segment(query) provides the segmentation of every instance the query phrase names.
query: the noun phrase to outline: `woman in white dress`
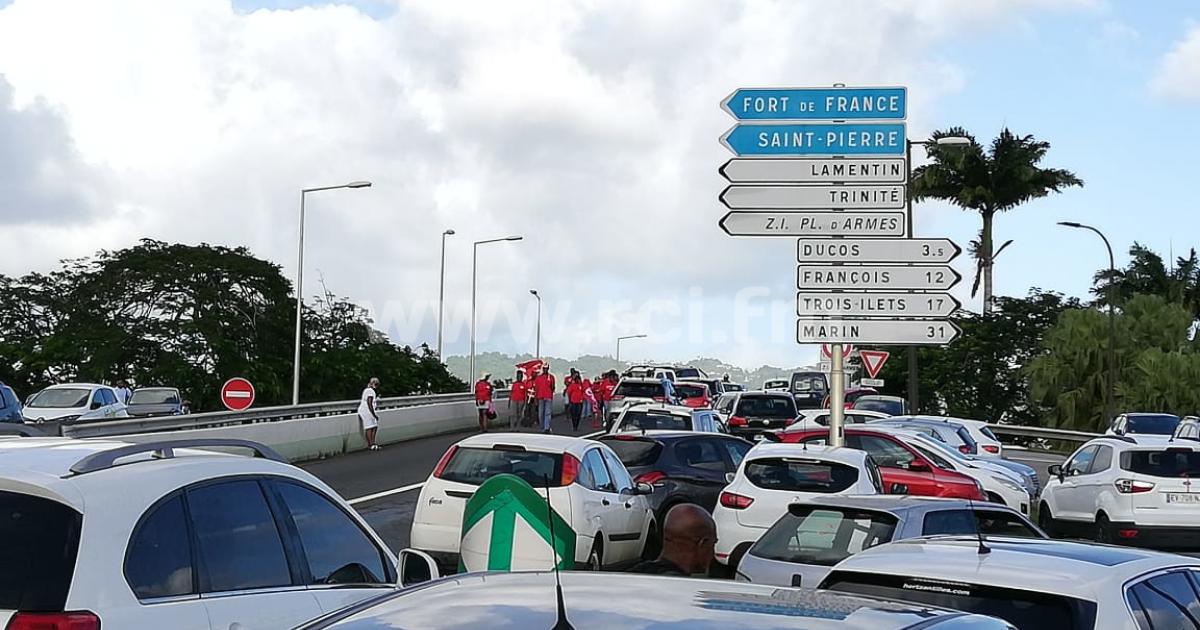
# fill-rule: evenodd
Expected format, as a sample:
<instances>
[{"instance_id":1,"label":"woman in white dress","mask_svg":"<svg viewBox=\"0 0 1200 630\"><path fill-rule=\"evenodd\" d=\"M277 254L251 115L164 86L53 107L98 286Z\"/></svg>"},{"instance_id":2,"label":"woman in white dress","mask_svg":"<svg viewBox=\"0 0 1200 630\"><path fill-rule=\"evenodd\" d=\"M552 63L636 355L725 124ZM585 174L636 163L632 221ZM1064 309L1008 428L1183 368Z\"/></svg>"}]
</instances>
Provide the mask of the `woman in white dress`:
<instances>
[{"instance_id":1,"label":"woman in white dress","mask_svg":"<svg viewBox=\"0 0 1200 630\"><path fill-rule=\"evenodd\" d=\"M369 450L376 451L380 449L376 442L376 436L379 420L377 410L377 389L379 385L379 379L372 377L363 392L357 412L364 431Z\"/></svg>"}]
</instances>

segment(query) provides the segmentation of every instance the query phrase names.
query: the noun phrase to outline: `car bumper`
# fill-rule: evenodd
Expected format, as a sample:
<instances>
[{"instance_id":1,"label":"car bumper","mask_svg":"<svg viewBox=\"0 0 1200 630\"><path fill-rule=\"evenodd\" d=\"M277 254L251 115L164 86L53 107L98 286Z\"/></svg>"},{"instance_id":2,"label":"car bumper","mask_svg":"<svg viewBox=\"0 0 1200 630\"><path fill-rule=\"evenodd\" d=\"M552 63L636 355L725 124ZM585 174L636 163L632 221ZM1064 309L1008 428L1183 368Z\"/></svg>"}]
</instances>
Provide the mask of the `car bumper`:
<instances>
[{"instance_id":1,"label":"car bumper","mask_svg":"<svg viewBox=\"0 0 1200 630\"><path fill-rule=\"evenodd\" d=\"M1125 522L1112 522L1112 526L1114 533L1113 539L1119 544L1123 544L1164 549L1200 549L1200 525L1194 526L1148 526Z\"/></svg>"},{"instance_id":2,"label":"car bumper","mask_svg":"<svg viewBox=\"0 0 1200 630\"><path fill-rule=\"evenodd\" d=\"M452 554L457 558L460 550L461 532L461 526L457 524L453 525L442 525L430 523L415 522L411 528L410 543L412 547L426 552L431 555L442 554Z\"/></svg>"}]
</instances>

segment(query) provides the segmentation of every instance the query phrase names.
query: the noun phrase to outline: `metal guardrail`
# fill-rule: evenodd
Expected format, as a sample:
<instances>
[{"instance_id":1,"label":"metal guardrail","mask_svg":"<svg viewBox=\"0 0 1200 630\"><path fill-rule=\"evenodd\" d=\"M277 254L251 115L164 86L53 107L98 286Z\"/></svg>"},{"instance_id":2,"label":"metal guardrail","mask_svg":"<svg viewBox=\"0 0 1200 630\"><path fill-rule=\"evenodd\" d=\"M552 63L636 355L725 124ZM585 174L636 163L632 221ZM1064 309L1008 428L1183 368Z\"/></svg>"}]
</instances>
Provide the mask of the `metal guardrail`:
<instances>
[{"instance_id":1,"label":"metal guardrail","mask_svg":"<svg viewBox=\"0 0 1200 630\"><path fill-rule=\"evenodd\" d=\"M1102 436L1102 434L1069 430L1002 424L988 424L989 428L998 435L1004 435L1066 441L1083 443Z\"/></svg>"},{"instance_id":2,"label":"metal guardrail","mask_svg":"<svg viewBox=\"0 0 1200 630\"><path fill-rule=\"evenodd\" d=\"M214 428L228 426L301 419L308 419L355 413L359 404L358 400L339 401L268 407L238 412L228 411L169 416L78 422L62 426L63 436L81 438L118 436L123 435ZM420 395L379 399L379 409L384 410L427 405L467 402L473 400L473 392ZM508 390L497 390L496 395L497 399Z\"/></svg>"}]
</instances>

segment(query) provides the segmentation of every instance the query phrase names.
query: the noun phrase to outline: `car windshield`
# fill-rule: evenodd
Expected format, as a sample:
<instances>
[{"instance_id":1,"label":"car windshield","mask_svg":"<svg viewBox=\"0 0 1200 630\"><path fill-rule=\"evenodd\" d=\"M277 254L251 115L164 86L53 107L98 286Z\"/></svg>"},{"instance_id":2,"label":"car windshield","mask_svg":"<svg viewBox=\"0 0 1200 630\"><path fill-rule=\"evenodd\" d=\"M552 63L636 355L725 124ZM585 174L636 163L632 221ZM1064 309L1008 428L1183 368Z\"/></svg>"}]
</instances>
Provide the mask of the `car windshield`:
<instances>
[{"instance_id":1,"label":"car windshield","mask_svg":"<svg viewBox=\"0 0 1200 630\"><path fill-rule=\"evenodd\" d=\"M681 398L699 398L705 396L705 387L696 385L676 384L675 387L676 395Z\"/></svg>"},{"instance_id":2,"label":"car windshield","mask_svg":"<svg viewBox=\"0 0 1200 630\"><path fill-rule=\"evenodd\" d=\"M797 415L794 401L790 397L776 396L743 396L739 401L734 415L744 417L777 418L793 418Z\"/></svg>"},{"instance_id":3,"label":"car windshield","mask_svg":"<svg viewBox=\"0 0 1200 630\"><path fill-rule=\"evenodd\" d=\"M899 400L864 397L854 402L854 409L880 412L890 415L898 415L904 413L904 405L903 401Z\"/></svg>"},{"instance_id":4,"label":"car windshield","mask_svg":"<svg viewBox=\"0 0 1200 630\"><path fill-rule=\"evenodd\" d=\"M134 391L130 399L130 404L178 404L179 400L178 395L174 390L164 389L143 389Z\"/></svg>"},{"instance_id":5,"label":"car windshield","mask_svg":"<svg viewBox=\"0 0 1200 630\"><path fill-rule=\"evenodd\" d=\"M86 405L91 390L84 388L53 388L44 390L36 395L30 402L28 406L32 408L78 408Z\"/></svg>"},{"instance_id":6,"label":"car windshield","mask_svg":"<svg viewBox=\"0 0 1200 630\"><path fill-rule=\"evenodd\" d=\"M667 413L659 413L639 411L628 411L621 422L619 430L691 430L691 417Z\"/></svg>"},{"instance_id":7,"label":"car windshield","mask_svg":"<svg viewBox=\"0 0 1200 630\"><path fill-rule=\"evenodd\" d=\"M653 440L636 438L625 436L603 437L601 440L613 450L617 456L627 468L650 465L657 461L663 446L658 442Z\"/></svg>"},{"instance_id":8,"label":"car windshield","mask_svg":"<svg viewBox=\"0 0 1200 630\"><path fill-rule=\"evenodd\" d=\"M506 448L457 448L440 476L443 480L477 486L494 476L506 473L516 475L535 487L545 487L549 478L551 486L560 486L562 454L537 452Z\"/></svg>"},{"instance_id":9,"label":"car windshield","mask_svg":"<svg viewBox=\"0 0 1200 630\"><path fill-rule=\"evenodd\" d=\"M859 471L855 468L841 463L795 458L758 458L746 463L744 473L747 479L755 486L769 490L821 493L836 493L846 490L858 480Z\"/></svg>"},{"instance_id":10,"label":"car windshield","mask_svg":"<svg viewBox=\"0 0 1200 630\"><path fill-rule=\"evenodd\" d=\"M1171 435L1180 421L1179 417L1168 414L1158 414L1154 415L1146 415L1128 416L1126 433L1162 435Z\"/></svg>"},{"instance_id":11,"label":"car windshield","mask_svg":"<svg viewBox=\"0 0 1200 630\"><path fill-rule=\"evenodd\" d=\"M794 506L762 536L749 552L754 556L787 562L824 566L831 566L862 550L891 541L898 519L889 513L850 508L815 506Z\"/></svg>"},{"instance_id":12,"label":"car windshield","mask_svg":"<svg viewBox=\"0 0 1200 630\"><path fill-rule=\"evenodd\" d=\"M1127 451L1121 454L1121 469L1143 475L1166 478L1191 477L1200 477L1200 452L1187 448L1168 448L1164 450L1135 450Z\"/></svg>"},{"instance_id":13,"label":"car windshield","mask_svg":"<svg viewBox=\"0 0 1200 630\"><path fill-rule=\"evenodd\" d=\"M659 398L664 396L662 385L658 383L632 382L621 382L614 392L614 396L623 397L646 398Z\"/></svg>"},{"instance_id":14,"label":"car windshield","mask_svg":"<svg viewBox=\"0 0 1200 630\"><path fill-rule=\"evenodd\" d=\"M60 611L64 608L75 568L82 518L78 512L60 503L43 498L12 492L0 492L0 540L5 541L0 556L0 563L6 570L0 572L0 610Z\"/></svg>"}]
</instances>

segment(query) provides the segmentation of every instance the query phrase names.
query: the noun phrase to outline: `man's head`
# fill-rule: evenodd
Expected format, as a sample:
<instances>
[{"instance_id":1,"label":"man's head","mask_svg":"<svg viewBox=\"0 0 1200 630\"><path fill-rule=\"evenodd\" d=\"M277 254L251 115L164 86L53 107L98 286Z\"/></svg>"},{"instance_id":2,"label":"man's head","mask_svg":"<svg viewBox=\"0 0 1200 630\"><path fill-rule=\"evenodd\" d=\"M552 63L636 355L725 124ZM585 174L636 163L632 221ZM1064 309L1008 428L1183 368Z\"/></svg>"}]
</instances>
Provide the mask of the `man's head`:
<instances>
[{"instance_id":1,"label":"man's head","mask_svg":"<svg viewBox=\"0 0 1200 630\"><path fill-rule=\"evenodd\" d=\"M714 550L717 539L716 525L711 515L705 509L693 504L680 504L672 508L667 514L663 528L663 548L660 558L671 561L685 571L692 574L707 572L714 556Z\"/></svg>"},{"instance_id":2,"label":"man's head","mask_svg":"<svg viewBox=\"0 0 1200 630\"><path fill-rule=\"evenodd\" d=\"M548 365L543 365L542 370L542 374L546 374L548 375L550 371L549 365L547 364Z\"/></svg>"},{"instance_id":3,"label":"man's head","mask_svg":"<svg viewBox=\"0 0 1200 630\"><path fill-rule=\"evenodd\" d=\"M516 373L516 381L522 381L524 377L524 371L520 370L519 369Z\"/></svg>"},{"instance_id":4,"label":"man's head","mask_svg":"<svg viewBox=\"0 0 1200 630\"><path fill-rule=\"evenodd\" d=\"M124 388L128 388L129 386L128 382L126 380L122 379L123 380L118 381L118 387Z\"/></svg>"},{"instance_id":5,"label":"man's head","mask_svg":"<svg viewBox=\"0 0 1200 630\"><path fill-rule=\"evenodd\" d=\"M380 382L377 377L373 377L369 379L368 386L373 389L378 389Z\"/></svg>"}]
</instances>

